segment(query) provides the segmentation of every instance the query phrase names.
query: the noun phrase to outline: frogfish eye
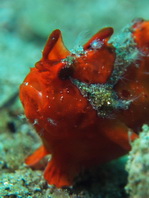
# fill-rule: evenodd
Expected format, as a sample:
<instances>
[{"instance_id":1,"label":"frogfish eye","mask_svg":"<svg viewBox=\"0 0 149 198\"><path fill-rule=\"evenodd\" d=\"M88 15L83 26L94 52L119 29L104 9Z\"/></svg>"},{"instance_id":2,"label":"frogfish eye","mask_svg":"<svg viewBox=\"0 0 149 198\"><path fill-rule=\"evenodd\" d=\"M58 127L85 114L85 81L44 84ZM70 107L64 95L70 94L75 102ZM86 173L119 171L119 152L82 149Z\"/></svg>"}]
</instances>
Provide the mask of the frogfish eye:
<instances>
[{"instance_id":1,"label":"frogfish eye","mask_svg":"<svg viewBox=\"0 0 149 198\"><path fill-rule=\"evenodd\" d=\"M58 74L58 77L62 80L66 80L70 78L68 77L72 77L74 70L72 66L71 65L67 65L61 69Z\"/></svg>"}]
</instances>

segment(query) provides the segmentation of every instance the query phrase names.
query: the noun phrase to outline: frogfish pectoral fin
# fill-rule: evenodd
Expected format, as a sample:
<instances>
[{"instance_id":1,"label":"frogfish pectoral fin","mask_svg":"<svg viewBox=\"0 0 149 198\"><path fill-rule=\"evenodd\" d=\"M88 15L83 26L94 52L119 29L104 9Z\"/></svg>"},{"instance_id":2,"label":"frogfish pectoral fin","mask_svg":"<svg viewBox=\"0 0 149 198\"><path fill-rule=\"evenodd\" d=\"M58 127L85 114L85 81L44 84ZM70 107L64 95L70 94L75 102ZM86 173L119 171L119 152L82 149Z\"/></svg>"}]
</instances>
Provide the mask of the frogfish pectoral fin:
<instances>
[{"instance_id":1,"label":"frogfish pectoral fin","mask_svg":"<svg viewBox=\"0 0 149 198\"><path fill-rule=\"evenodd\" d=\"M30 166L33 166L38 163L41 159L45 157L48 153L45 148L44 146L40 146L35 152L26 158L25 163Z\"/></svg>"},{"instance_id":2,"label":"frogfish pectoral fin","mask_svg":"<svg viewBox=\"0 0 149 198\"><path fill-rule=\"evenodd\" d=\"M123 123L119 122L115 123L116 122L111 122L108 127L105 127L105 133L106 137L112 141L113 142L114 142L122 148L127 151L129 151L131 148L131 141L136 140L134 139L138 138L138 135L132 131L131 130L129 134L129 128Z\"/></svg>"},{"instance_id":3,"label":"frogfish pectoral fin","mask_svg":"<svg viewBox=\"0 0 149 198\"><path fill-rule=\"evenodd\" d=\"M46 179L49 184L54 185L58 188L65 187L65 186L69 186L73 185L74 181L74 178L78 175L79 171L77 169L75 165L69 166L66 164L67 165L62 164L64 165L59 164L59 165L52 159L48 164L45 170L44 174L44 178Z\"/></svg>"}]
</instances>

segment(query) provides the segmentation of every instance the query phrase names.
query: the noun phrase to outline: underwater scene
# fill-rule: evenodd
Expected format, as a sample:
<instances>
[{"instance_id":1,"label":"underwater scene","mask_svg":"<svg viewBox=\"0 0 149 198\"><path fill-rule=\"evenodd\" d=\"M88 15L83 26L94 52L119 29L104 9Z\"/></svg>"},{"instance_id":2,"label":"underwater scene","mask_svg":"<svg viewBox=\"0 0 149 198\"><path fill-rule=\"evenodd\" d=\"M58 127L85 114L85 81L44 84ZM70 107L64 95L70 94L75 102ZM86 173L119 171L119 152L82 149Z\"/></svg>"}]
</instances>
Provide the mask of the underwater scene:
<instances>
[{"instance_id":1,"label":"underwater scene","mask_svg":"<svg viewBox=\"0 0 149 198\"><path fill-rule=\"evenodd\" d=\"M0 0L0 135L0 198L149 198L149 0L79 0Z\"/></svg>"}]
</instances>

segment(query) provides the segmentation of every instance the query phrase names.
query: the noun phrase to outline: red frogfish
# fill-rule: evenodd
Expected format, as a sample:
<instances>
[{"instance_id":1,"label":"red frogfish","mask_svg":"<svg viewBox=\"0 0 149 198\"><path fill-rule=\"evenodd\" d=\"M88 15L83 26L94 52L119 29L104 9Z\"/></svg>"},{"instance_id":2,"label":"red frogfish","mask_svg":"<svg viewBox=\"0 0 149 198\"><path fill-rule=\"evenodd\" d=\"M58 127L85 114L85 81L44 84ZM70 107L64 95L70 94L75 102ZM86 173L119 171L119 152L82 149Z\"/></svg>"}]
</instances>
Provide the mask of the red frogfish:
<instances>
[{"instance_id":1,"label":"red frogfish","mask_svg":"<svg viewBox=\"0 0 149 198\"><path fill-rule=\"evenodd\" d=\"M134 21L117 36L113 38L110 38L113 33L112 27L105 28L96 33L86 44L70 51L65 47L62 40L61 31L57 29L50 35L42 53L42 57L40 61L36 63L24 80L20 87L20 98L24 108L27 119L34 125L35 129L40 136L42 140L43 145L39 148L30 156L25 161L27 165L32 166L37 163L48 154L51 154L51 158L46 167L44 173L44 177L48 183L57 187L69 186L73 185L77 176L82 171L117 158L127 153L131 149L130 142L137 138L137 134L144 123L149 123L149 22L139 19Z\"/></svg>"}]
</instances>

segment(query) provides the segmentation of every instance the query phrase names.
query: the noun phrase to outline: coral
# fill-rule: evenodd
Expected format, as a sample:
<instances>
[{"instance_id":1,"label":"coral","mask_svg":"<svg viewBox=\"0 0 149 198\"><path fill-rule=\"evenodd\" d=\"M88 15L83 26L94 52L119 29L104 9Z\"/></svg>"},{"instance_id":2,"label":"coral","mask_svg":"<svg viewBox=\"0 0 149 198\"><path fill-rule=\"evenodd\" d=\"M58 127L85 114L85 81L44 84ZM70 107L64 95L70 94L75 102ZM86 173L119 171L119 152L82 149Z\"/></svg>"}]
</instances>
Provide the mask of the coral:
<instances>
[{"instance_id":1,"label":"coral","mask_svg":"<svg viewBox=\"0 0 149 198\"><path fill-rule=\"evenodd\" d=\"M34 148L38 148L37 147L40 143L39 139L34 133L33 136L30 132L31 128L26 124L22 122L20 123L19 122L18 115L16 119L16 116L10 116L8 112L3 111L0 115L0 117L1 121L3 117L3 124L0 125L1 126L1 130L5 130L5 133L3 132L0 133L0 154L1 152L0 159L0 173L4 171L7 172L12 172L16 170L21 167L24 161L24 157L28 154L29 150L31 153L31 150L33 151L34 149L30 149L30 145L31 145L33 140L37 142L37 143ZM17 128L15 132L13 132L9 131L8 124L11 121L16 127ZM26 136L26 138L21 138L24 136ZM17 130L19 129L20 131ZM19 153L18 151L19 148Z\"/></svg>"},{"instance_id":2,"label":"coral","mask_svg":"<svg viewBox=\"0 0 149 198\"><path fill-rule=\"evenodd\" d=\"M149 126L147 125L143 125L142 130L140 134L138 139L131 143L132 145L132 149L129 154L129 159L127 163L126 170L127 170L129 175L128 178L128 183L126 187L125 187L127 192L130 194L130 198L145 198L149 197Z\"/></svg>"},{"instance_id":3,"label":"coral","mask_svg":"<svg viewBox=\"0 0 149 198\"><path fill-rule=\"evenodd\" d=\"M30 198L37 197L41 197L44 193L48 187L45 181L42 177L42 172L40 171L32 171L31 169L23 168L25 169L15 171L14 173L2 173L0 177L0 197L12 197L23 198L27 197Z\"/></svg>"}]
</instances>

